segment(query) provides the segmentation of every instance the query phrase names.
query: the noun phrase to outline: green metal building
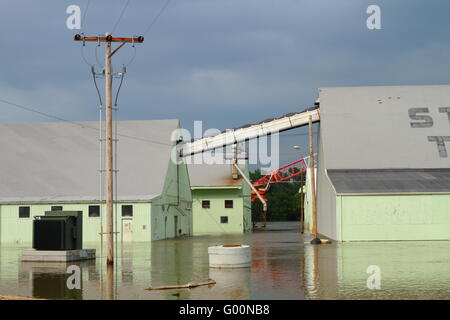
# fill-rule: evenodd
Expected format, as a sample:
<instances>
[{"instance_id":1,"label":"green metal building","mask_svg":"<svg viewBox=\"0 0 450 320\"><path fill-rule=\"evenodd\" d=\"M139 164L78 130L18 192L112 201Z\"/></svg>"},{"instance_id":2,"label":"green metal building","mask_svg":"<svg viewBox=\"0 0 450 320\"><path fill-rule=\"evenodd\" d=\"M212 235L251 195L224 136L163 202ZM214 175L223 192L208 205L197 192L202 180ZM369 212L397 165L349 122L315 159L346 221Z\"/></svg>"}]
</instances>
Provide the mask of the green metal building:
<instances>
[{"instance_id":1,"label":"green metal building","mask_svg":"<svg viewBox=\"0 0 450 320\"><path fill-rule=\"evenodd\" d=\"M432 86L352 87L344 88L323 88L319 90L320 112L320 122L317 179L317 197L318 233L339 241L433 240L450 240L450 162L448 157L450 145L450 85ZM305 214L306 225L310 227L312 223L312 214Z\"/></svg>"},{"instance_id":2,"label":"green metal building","mask_svg":"<svg viewBox=\"0 0 450 320\"><path fill-rule=\"evenodd\" d=\"M241 177L234 179L232 173L232 164L193 164L188 166L190 181L192 191L193 235L209 235L232 234L238 234L250 231L252 228L250 188ZM239 165L243 172L248 176L248 166L246 162Z\"/></svg>"},{"instance_id":3,"label":"green metal building","mask_svg":"<svg viewBox=\"0 0 450 320\"><path fill-rule=\"evenodd\" d=\"M101 233L106 231L104 203L104 187L99 172L103 161L100 157L99 134L99 124L95 122L63 123L22 123L0 124L0 149L2 153L0 160L0 243L32 243L32 218L50 210L81 210L83 214L83 242L101 241ZM124 241L148 241L175 237L181 235L192 235L192 201L186 164L179 164L171 160L175 150L174 145L179 133L179 120L174 120L117 121L118 141L116 161L117 165L116 202L114 206L114 223L118 238Z\"/></svg>"}]
</instances>

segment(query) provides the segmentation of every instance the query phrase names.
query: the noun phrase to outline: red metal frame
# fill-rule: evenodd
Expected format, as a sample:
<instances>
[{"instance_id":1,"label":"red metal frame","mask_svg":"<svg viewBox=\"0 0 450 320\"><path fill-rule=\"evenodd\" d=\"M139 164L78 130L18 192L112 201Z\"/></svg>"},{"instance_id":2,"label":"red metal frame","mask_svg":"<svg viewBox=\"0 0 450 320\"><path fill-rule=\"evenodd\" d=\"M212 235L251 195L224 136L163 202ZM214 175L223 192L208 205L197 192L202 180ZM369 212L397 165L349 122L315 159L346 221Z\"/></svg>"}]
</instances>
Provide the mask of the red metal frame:
<instances>
[{"instance_id":1,"label":"red metal frame","mask_svg":"<svg viewBox=\"0 0 450 320\"><path fill-rule=\"evenodd\" d=\"M264 194L266 193L270 186L272 184L284 181L301 174L307 170L307 165L304 158L298 160L279 168L274 170L260 179L253 183L253 187L258 188L258 192L267 202L267 199ZM252 201L255 201L258 197L252 190Z\"/></svg>"}]
</instances>

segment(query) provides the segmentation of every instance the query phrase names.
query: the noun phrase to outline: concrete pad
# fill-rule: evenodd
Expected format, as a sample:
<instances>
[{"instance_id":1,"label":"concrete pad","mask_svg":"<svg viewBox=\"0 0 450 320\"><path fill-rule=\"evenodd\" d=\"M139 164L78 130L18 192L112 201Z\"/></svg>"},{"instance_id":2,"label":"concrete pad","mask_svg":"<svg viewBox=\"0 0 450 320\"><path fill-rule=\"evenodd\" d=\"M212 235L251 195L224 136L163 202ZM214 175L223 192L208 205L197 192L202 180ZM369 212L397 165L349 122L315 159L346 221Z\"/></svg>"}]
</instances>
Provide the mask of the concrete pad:
<instances>
[{"instance_id":1,"label":"concrete pad","mask_svg":"<svg viewBox=\"0 0 450 320\"><path fill-rule=\"evenodd\" d=\"M96 258L96 249L84 249L80 250L57 250L53 251L43 250L22 250L21 261L47 262L67 262L72 261L91 260Z\"/></svg>"}]
</instances>

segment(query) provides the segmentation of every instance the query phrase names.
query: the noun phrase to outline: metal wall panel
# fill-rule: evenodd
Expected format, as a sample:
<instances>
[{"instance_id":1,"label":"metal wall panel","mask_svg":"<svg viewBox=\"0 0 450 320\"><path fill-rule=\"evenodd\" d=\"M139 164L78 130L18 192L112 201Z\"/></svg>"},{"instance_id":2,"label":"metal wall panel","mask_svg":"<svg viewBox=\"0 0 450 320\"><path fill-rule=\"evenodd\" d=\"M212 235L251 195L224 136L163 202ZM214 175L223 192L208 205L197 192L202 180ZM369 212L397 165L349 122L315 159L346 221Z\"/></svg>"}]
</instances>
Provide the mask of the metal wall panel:
<instances>
[{"instance_id":1,"label":"metal wall panel","mask_svg":"<svg viewBox=\"0 0 450 320\"><path fill-rule=\"evenodd\" d=\"M450 166L450 141L446 143L447 154L439 153L438 144L431 137L449 137L444 139L450 139L450 114L444 111L450 107L450 86L446 85L438 86L409 86L321 88L319 92L320 100L321 123L324 163L327 169L422 168L445 168ZM428 109L428 112L418 112L419 109Z\"/></svg>"}]
</instances>

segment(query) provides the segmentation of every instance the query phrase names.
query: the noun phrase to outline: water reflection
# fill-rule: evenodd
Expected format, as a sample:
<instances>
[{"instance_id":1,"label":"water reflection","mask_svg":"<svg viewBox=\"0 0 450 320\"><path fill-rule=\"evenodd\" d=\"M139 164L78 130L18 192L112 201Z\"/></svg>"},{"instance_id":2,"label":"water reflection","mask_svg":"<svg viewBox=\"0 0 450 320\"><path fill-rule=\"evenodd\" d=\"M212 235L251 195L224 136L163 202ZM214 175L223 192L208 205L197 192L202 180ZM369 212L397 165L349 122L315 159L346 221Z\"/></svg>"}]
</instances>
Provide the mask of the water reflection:
<instances>
[{"instance_id":1,"label":"water reflection","mask_svg":"<svg viewBox=\"0 0 450 320\"><path fill-rule=\"evenodd\" d=\"M251 299L250 285L251 277L251 271L249 268L229 269L215 269L211 268L209 272L209 277L215 280L216 284L214 290L218 290L223 295L227 297L231 300L246 300Z\"/></svg>"},{"instance_id":2,"label":"water reflection","mask_svg":"<svg viewBox=\"0 0 450 320\"><path fill-rule=\"evenodd\" d=\"M95 273L95 263L89 261L87 262L69 263L47 262L49 263L29 262L21 262L19 265L19 286L24 287L31 286L31 296L38 298L49 299L74 299L78 300L83 299L83 290L82 286L83 282L83 272L79 272L79 281L81 287L69 288L68 283L71 279L69 279L73 274L69 268L69 266L77 266L81 270L88 274L88 279L90 274Z\"/></svg>"},{"instance_id":3,"label":"water reflection","mask_svg":"<svg viewBox=\"0 0 450 320\"><path fill-rule=\"evenodd\" d=\"M0 294L30 296L53 299L288 299L450 299L450 242L395 242L349 243L314 246L309 244L308 236L299 234L297 223L271 223L268 229L249 234L220 237L181 238L143 243L116 244L116 263L111 267L107 268L100 243L85 246L97 249L97 260L79 263L47 263L19 262L19 255L24 246L4 245L0 247ZM226 270L209 268L207 248L214 245L235 243L248 244L252 247L253 260L251 269ZM191 282L203 282L209 278L216 280L216 285L187 289L156 291L144 290L150 286L181 285ZM370 290L366 284L368 276L367 267L371 265L377 265L381 271L381 290ZM81 289L71 289L67 288L67 280L70 275L67 271L68 266L76 264L81 269Z\"/></svg>"}]
</instances>

